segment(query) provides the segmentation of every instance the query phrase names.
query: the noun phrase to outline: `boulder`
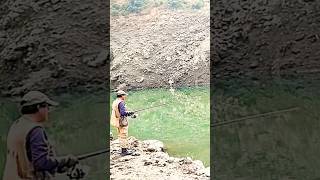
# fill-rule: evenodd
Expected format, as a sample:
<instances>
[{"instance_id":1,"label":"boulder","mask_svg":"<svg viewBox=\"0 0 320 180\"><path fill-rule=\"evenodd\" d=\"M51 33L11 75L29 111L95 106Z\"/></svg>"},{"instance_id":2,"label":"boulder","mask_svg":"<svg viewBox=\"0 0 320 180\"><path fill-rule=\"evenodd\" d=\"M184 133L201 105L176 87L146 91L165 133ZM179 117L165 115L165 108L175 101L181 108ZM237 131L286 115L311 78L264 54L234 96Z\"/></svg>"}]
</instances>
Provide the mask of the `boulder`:
<instances>
[{"instance_id":1,"label":"boulder","mask_svg":"<svg viewBox=\"0 0 320 180\"><path fill-rule=\"evenodd\" d=\"M102 50L104 51L101 51L97 57L92 61L88 62L88 66L92 67L96 67L104 65L106 63L108 56L108 54L106 50Z\"/></svg>"},{"instance_id":2,"label":"boulder","mask_svg":"<svg viewBox=\"0 0 320 180\"><path fill-rule=\"evenodd\" d=\"M146 147L146 151L153 152L164 152L164 145L161 141L157 140L147 140L143 141L143 146Z\"/></svg>"}]
</instances>

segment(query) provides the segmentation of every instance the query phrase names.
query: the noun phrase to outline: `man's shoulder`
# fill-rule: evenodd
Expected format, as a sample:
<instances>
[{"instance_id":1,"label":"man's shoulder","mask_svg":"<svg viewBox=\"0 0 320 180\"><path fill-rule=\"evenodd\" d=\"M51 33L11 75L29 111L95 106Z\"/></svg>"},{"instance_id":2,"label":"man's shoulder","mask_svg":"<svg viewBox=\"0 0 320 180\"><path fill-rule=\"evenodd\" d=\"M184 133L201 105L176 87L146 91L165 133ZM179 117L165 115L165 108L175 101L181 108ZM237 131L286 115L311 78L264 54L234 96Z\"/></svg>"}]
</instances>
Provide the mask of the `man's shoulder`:
<instances>
[{"instance_id":1,"label":"man's shoulder","mask_svg":"<svg viewBox=\"0 0 320 180\"><path fill-rule=\"evenodd\" d=\"M114 106L116 104L117 105L124 102L123 100L119 99L115 99L113 102Z\"/></svg>"},{"instance_id":2,"label":"man's shoulder","mask_svg":"<svg viewBox=\"0 0 320 180\"><path fill-rule=\"evenodd\" d=\"M45 138L45 140L47 136L46 135L45 131L43 127L36 127L32 128L29 132L27 136L27 138L32 139L37 139L37 140Z\"/></svg>"},{"instance_id":3,"label":"man's shoulder","mask_svg":"<svg viewBox=\"0 0 320 180\"><path fill-rule=\"evenodd\" d=\"M43 127L39 126L36 126L32 128L29 132L31 133L40 134L44 134L45 133L45 129Z\"/></svg>"},{"instance_id":4,"label":"man's shoulder","mask_svg":"<svg viewBox=\"0 0 320 180\"><path fill-rule=\"evenodd\" d=\"M42 126L37 123L31 122L23 116L18 119L14 121L9 130L8 134L8 138L19 139L23 139L27 137L33 129L37 128L40 131L38 132L43 132L44 130L43 126Z\"/></svg>"}]
</instances>

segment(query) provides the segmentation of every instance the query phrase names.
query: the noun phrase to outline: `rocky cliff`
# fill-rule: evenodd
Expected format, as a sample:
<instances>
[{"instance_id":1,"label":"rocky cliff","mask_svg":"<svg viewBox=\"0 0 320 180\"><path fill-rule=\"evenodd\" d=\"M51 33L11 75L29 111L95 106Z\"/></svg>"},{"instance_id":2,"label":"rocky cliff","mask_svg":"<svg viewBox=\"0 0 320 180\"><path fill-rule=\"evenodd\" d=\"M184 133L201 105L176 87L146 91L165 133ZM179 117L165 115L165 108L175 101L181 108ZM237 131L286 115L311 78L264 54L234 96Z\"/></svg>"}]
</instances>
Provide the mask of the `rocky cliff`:
<instances>
[{"instance_id":1,"label":"rocky cliff","mask_svg":"<svg viewBox=\"0 0 320 180\"><path fill-rule=\"evenodd\" d=\"M320 54L320 41L319 37L320 21L320 5L319 1L309 0L285 0L281 1L275 0L257 0L243 1L233 0L229 1L223 0L218 0L214 2L212 14L212 23L213 63L214 71L212 71L213 78L217 80L228 80L234 78L244 78L256 80L275 78L285 78L292 79L298 77L310 77L319 79L320 71L320 66L319 62Z\"/></svg>"},{"instance_id":2,"label":"rocky cliff","mask_svg":"<svg viewBox=\"0 0 320 180\"><path fill-rule=\"evenodd\" d=\"M107 24L108 20L107 7L106 1L98 0L99 1L81 0L70 1L64 0L1 0L0 5L0 82L1 95L18 95L30 89L35 89L45 91L65 91L74 87L88 89L93 89L103 88L107 80L107 69L106 64L108 57L108 29Z\"/></svg>"},{"instance_id":3,"label":"rocky cliff","mask_svg":"<svg viewBox=\"0 0 320 180\"><path fill-rule=\"evenodd\" d=\"M119 180L123 179L138 180L142 179L147 180L161 179L164 180L210 180L210 167L205 168L202 162L198 160L193 160L190 158L179 158L171 157L164 151L164 147L163 143L157 140L151 140L139 141L133 137L129 137L129 143L132 149L135 151L133 155L129 156L123 156L123 157L119 155L120 150L119 141L117 140L111 141L110 146L111 150L110 163L110 172L111 174L110 179Z\"/></svg>"},{"instance_id":4,"label":"rocky cliff","mask_svg":"<svg viewBox=\"0 0 320 180\"><path fill-rule=\"evenodd\" d=\"M88 90L104 89L108 81L109 70L107 64L109 56L108 21L108 8L105 1L77 0L73 1L61 0L2 0L0 4L0 79L1 95L20 95L31 89L35 89L47 92L63 92L74 88ZM124 84L131 88L160 87L166 85L169 78L173 79L177 85L193 85L209 82L209 8L207 4L205 11L199 10L171 10L167 8L160 7L153 10L149 9L137 14L133 13L123 16L112 16L111 23L111 42L112 47L111 66L111 83L113 87Z\"/></svg>"},{"instance_id":5,"label":"rocky cliff","mask_svg":"<svg viewBox=\"0 0 320 180\"><path fill-rule=\"evenodd\" d=\"M120 16L111 17L111 50L112 54L111 69L111 83L114 88L121 84L125 84L129 87L135 88L150 87L163 87L169 85L168 80L172 79L176 86L180 86L208 84L210 80L210 24L209 3L202 10L171 10L164 8L154 8L151 10L145 11L138 15Z\"/></svg>"}]
</instances>

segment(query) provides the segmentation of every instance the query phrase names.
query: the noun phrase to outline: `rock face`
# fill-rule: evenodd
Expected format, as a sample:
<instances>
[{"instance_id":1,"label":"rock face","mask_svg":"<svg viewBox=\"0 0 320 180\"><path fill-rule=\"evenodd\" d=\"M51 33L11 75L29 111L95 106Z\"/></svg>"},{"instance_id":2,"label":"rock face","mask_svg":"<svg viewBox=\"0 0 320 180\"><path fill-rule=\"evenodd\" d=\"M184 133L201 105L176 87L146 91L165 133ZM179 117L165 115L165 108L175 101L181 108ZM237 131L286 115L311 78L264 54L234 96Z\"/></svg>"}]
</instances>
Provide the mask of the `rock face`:
<instances>
[{"instance_id":1,"label":"rock face","mask_svg":"<svg viewBox=\"0 0 320 180\"><path fill-rule=\"evenodd\" d=\"M207 6L199 11L173 11L160 8L148 13L116 17L111 17L111 83L114 89L121 84L127 84L127 88L157 87L168 86L167 79L173 79L176 85L195 85L209 82L209 46L211 37L213 60L213 68L211 72L215 81L242 77L244 78L261 79L267 77L276 78L319 75L320 42L319 37L320 2L312 0L294 0L290 1L268 0L247 1L229 0L220 0L215 2L212 14L212 34L209 36L209 10ZM82 86L86 88L103 87L107 80L108 73L106 62L109 56L105 53L108 48L107 19L107 6L105 1L76 0L72 1L60 0L1 0L0 5L0 83L1 95L11 95L20 94L32 88L47 91L61 91L69 88Z\"/></svg>"},{"instance_id":2,"label":"rock face","mask_svg":"<svg viewBox=\"0 0 320 180\"><path fill-rule=\"evenodd\" d=\"M261 79L266 78L286 78L310 76L319 78L320 72L320 64L318 60L320 57L320 41L319 36L320 22L320 1L314 1L293 0L289 1L267 0L248 1L227 0L220 0L215 2L212 14L213 66L215 70L211 72L216 81L237 78Z\"/></svg>"},{"instance_id":3,"label":"rock face","mask_svg":"<svg viewBox=\"0 0 320 180\"><path fill-rule=\"evenodd\" d=\"M95 1L81 0L68 1L64 0L1 0L0 5L0 95L20 95L31 89L45 91L62 92L77 87L81 87L85 90L103 89L108 82L109 69L107 65L110 57L112 61L111 74L111 82L114 88L124 83L129 88L161 87L168 85L166 80L170 77L179 85L193 85L209 82L209 9L207 5L205 11L181 12L160 8L154 11L140 14L131 14L127 16L112 17L111 24L111 38L112 50L110 56L108 52L108 9L107 2L102 0Z\"/></svg>"},{"instance_id":4,"label":"rock face","mask_svg":"<svg viewBox=\"0 0 320 180\"><path fill-rule=\"evenodd\" d=\"M95 89L105 87L108 72L106 65L108 56L107 7L107 2L102 0L93 1L87 0L76 0L72 1L60 0L2 0L0 3L0 58L0 95L18 95L30 89L35 89L45 91L62 91L70 88L82 86L86 89L95 88Z\"/></svg>"},{"instance_id":5,"label":"rock face","mask_svg":"<svg viewBox=\"0 0 320 180\"><path fill-rule=\"evenodd\" d=\"M163 143L157 140L140 141L130 136L129 141L131 148L135 150L134 155L121 157L119 154L120 150L119 141L117 140L111 141L110 172L111 174L110 179L119 180L125 179L136 180L144 179L145 180L150 180L159 179L159 177L164 180L210 180L210 167L205 168L202 162L198 160L193 161L191 158L178 158L170 157L167 153L163 151L164 147Z\"/></svg>"},{"instance_id":6,"label":"rock face","mask_svg":"<svg viewBox=\"0 0 320 180\"><path fill-rule=\"evenodd\" d=\"M207 6L198 11L185 10L181 11L175 11L161 8L151 10L151 12L144 12L139 15L135 15L111 17L111 49L112 53L111 72L111 84L114 90L119 84L127 84L128 88L157 87L168 87L170 78L175 82L174 86L179 86L208 84L210 80L210 22L209 3L205 2Z\"/></svg>"}]
</instances>

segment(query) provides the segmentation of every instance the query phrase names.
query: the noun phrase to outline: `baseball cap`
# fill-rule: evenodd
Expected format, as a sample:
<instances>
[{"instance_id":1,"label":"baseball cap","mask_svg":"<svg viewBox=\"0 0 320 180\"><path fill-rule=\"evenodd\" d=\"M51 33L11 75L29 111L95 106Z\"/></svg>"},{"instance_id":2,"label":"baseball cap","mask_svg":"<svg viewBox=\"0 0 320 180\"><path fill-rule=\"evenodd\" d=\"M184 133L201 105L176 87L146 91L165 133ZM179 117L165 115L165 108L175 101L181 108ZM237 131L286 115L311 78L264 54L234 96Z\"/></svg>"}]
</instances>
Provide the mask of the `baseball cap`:
<instances>
[{"instance_id":1,"label":"baseball cap","mask_svg":"<svg viewBox=\"0 0 320 180\"><path fill-rule=\"evenodd\" d=\"M29 92L23 96L21 102L20 101L21 106L27 106L42 103L47 103L49 105L53 106L57 106L58 104L58 103L48 98L48 96L39 91L31 91Z\"/></svg>"},{"instance_id":2,"label":"baseball cap","mask_svg":"<svg viewBox=\"0 0 320 180\"><path fill-rule=\"evenodd\" d=\"M121 90L117 91L116 95L118 96L121 95L128 95L125 91Z\"/></svg>"}]
</instances>

